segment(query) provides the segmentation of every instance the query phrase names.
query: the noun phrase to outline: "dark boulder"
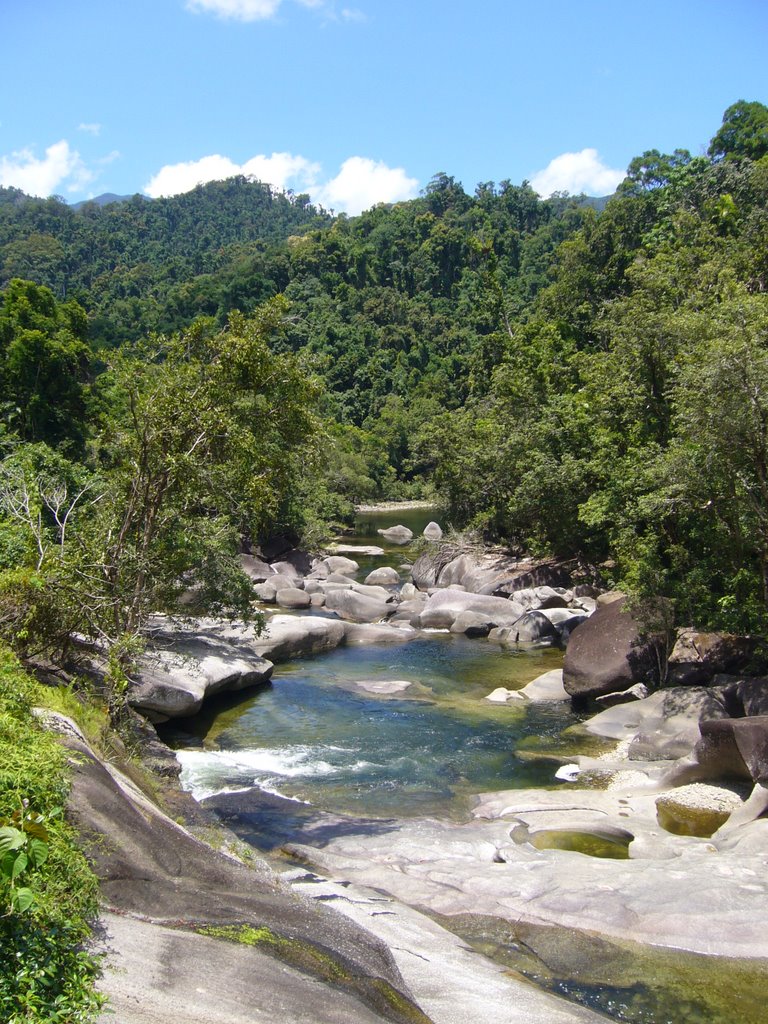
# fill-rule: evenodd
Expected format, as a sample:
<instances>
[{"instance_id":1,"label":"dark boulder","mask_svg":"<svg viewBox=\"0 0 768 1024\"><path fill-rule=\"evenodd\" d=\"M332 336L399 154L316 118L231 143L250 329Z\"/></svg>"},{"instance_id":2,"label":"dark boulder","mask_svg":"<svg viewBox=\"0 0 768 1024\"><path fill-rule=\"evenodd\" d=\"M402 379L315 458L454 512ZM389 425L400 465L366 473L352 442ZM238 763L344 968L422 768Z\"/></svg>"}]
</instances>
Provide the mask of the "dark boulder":
<instances>
[{"instance_id":1,"label":"dark boulder","mask_svg":"<svg viewBox=\"0 0 768 1024\"><path fill-rule=\"evenodd\" d=\"M563 681L565 689L573 698L584 700L610 693L624 691L636 683L645 681L652 676L656 665L655 651L651 642L643 638L641 625L626 608L626 599L622 598L609 604L599 606L593 615L575 629L569 639L563 666Z\"/></svg>"},{"instance_id":2,"label":"dark boulder","mask_svg":"<svg viewBox=\"0 0 768 1024\"><path fill-rule=\"evenodd\" d=\"M260 545L258 552L265 561L271 563L286 556L289 552L293 550L298 540L298 536L293 531L282 533L277 533L272 535Z\"/></svg>"}]
</instances>

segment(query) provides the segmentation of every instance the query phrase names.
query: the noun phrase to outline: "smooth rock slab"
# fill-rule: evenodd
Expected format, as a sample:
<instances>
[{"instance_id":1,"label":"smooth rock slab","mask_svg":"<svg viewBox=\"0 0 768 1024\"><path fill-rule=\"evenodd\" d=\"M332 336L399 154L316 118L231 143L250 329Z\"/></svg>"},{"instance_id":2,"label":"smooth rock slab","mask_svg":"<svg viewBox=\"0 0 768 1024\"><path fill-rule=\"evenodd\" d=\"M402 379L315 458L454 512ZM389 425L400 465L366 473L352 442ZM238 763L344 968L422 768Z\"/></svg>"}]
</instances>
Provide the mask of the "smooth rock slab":
<instances>
[{"instance_id":1,"label":"smooth rock slab","mask_svg":"<svg viewBox=\"0 0 768 1024\"><path fill-rule=\"evenodd\" d=\"M657 824L655 802L658 792L618 789L614 791L576 790L522 790L488 794L474 812L487 819L464 824L433 820L403 821L384 835L348 833L334 837L320 849L300 848L302 854L325 871L356 884L370 885L439 915L480 915L563 929L563 942L571 942L571 932L666 947L673 958L681 948L713 956L768 957L765 921L768 916L768 881L765 874L766 832L755 836L753 849L731 854L725 843L667 834ZM593 830L618 829L642 840L629 845L630 860L607 860L564 850L538 850L529 842L514 842L509 833L522 824L532 833L542 829Z\"/></svg>"},{"instance_id":2,"label":"smooth rock slab","mask_svg":"<svg viewBox=\"0 0 768 1024\"><path fill-rule=\"evenodd\" d=\"M288 889L261 858L254 854L252 869L200 841L167 816L113 766L99 761L88 747L72 738L66 742L73 752L72 785L68 800L68 819L88 839L87 854L101 885L103 903L122 918L162 929L157 932L131 928L132 938L117 923L111 922L121 935L115 944L125 952L124 966L134 965L135 977L125 970L123 990L112 988L128 1009L114 1018L121 1024L197 1020L179 1008L205 994L202 1005L223 1006L231 1016L204 1016L198 1020L229 1024L254 1019L254 1009L281 992L287 1005L265 1019L303 1022L378 1021L380 1015L391 1020L428 1022L422 1015L395 1011L381 996L381 981L403 994L406 1009L414 1010L406 987L385 945L364 929L317 903L310 903ZM250 950L214 940L181 942L166 933L165 926L187 927L191 925L262 927L318 953L317 963L331 965L330 978L346 987L353 1004L365 1002L361 1019L340 1009L340 1015L315 1016L315 1002L328 1007L334 1001L333 989L315 976L315 998L287 964L275 959L272 971L259 956L249 957ZM167 1002L154 1003L154 997L173 989L176 978L179 1004L166 1016ZM253 993L247 963L269 991ZM306 1016L287 1016L287 1006L295 1005L299 1014L304 999L309 999ZM228 994L242 994L241 1011L228 1002ZM226 983L229 962L238 965L229 989ZM138 984L142 988L141 1002L132 1001ZM194 986L187 997L182 996L188 985Z\"/></svg>"},{"instance_id":3,"label":"smooth rock slab","mask_svg":"<svg viewBox=\"0 0 768 1024\"><path fill-rule=\"evenodd\" d=\"M383 1018L349 994L332 988L258 950L248 946L106 913L100 919L106 931L103 940L106 958L98 989L109 997L109 1003L98 1019L99 1024L167 1024L181 1021L185 1024L254 1024L254 1007L265 1021L280 1021L293 1024L382 1024Z\"/></svg>"},{"instance_id":4,"label":"smooth rock slab","mask_svg":"<svg viewBox=\"0 0 768 1024\"><path fill-rule=\"evenodd\" d=\"M130 705L155 721L192 715L199 711L205 699L222 691L234 691L268 683L274 667L271 662L244 647L218 638L192 635L175 638L169 635L154 642L163 642L165 649L158 648L147 652L138 659L137 669L130 682L127 698Z\"/></svg>"},{"instance_id":5,"label":"smooth rock slab","mask_svg":"<svg viewBox=\"0 0 768 1024\"><path fill-rule=\"evenodd\" d=\"M544 702L568 700L569 696L563 686L563 676L562 669L553 669L537 677L519 691L521 695L533 702Z\"/></svg>"}]
</instances>

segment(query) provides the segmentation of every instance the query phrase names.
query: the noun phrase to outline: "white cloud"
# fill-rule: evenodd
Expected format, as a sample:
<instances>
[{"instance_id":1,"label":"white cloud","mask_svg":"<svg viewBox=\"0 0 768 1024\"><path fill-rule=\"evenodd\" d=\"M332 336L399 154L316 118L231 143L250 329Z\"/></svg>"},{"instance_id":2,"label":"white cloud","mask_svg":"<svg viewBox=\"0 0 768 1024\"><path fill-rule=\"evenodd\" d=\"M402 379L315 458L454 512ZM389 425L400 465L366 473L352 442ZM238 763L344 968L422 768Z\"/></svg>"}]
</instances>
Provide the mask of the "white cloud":
<instances>
[{"instance_id":1,"label":"white cloud","mask_svg":"<svg viewBox=\"0 0 768 1024\"><path fill-rule=\"evenodd\" d=\"M216 154L193 161L164 166L144 187L144 192L153 198L175 195L192 190L196 185L214 180L221 180L239 174L241 169L228 158Z\"/></svg>"},{"instance_id":2,"label":"white cloud","mask_svg":"<svg viewBox=\"0 0 768 1024\"><path fill-rule=\"evenodd\" d=\"M216 154L193 161L164 166L144 187L144 192L151 197L170 196L189 191L197 185L216 180L221 180L238 175L252 176L281 190L288 188L293 183L304 189L313 183L321 167L300 156L295 156L288 153L274 153L270 156L256 155L239 166L227 157Z\"/></svg>"},{"instance_id":3,"label":"white cloud","mask_svg":"<svg viewBox=\"0 0 768 1024\"><path fill-rule=\"evenodd\" d=\"M586 148L576 153L565 153L553 159L546 168L535 173L531 180L531 187L542 196L547 197L557 191L566 191L571 194L607 195L613 193L618 185L625 178L625 171L611 168L602 162L596 149Z\"/></svg>"},{"instance_id":4,"label":"white cloud","mask_svg":"<svg viewBox=\"0 0 768 1024\"><path fill-rule=\"evenodd\" d=\"M186 0L186 9L194 13L209 13L225 20L235 20L243 22L250 22L269 19L275 16L285 0ZM295 0L300 6L317 11L330 21L365 21L363 13L353 8L343 8L339 14L336 13L336 0Z\"/></svg>"},{"instance_id":5,"label":"white cloud","mask_svg":"<svg viewBox=\"0 0 768 1024\"><path fill-rule=\"evenodd\" d=\"M232 19L247 22L269 19L276 13L283 0L187 0L186 9L196 13L212 13L223 19Z\"/></svg>"},{"instance_id":6,"label":"white cloud","mask_svg":"<svg viewBox=\"0 0 768 1024\"><path fill-rule=\"evenodd\" d=\"M415 197L419 183L417 179L409 178L403 168L391 168L382 162L359 156L354 156L345 160L338 175L313 191L313 199L327 208L352 214L357 214L378 203L390 203Z\"/></svg>"},{"instance_id":7,"label":"white cloud","mask_svg":"<svg viewBox=\"0 0 768 1024\"><path fill-rule=\"evenodd\" d=\"M408 177L404 169L387 167L383 162L353 155L344 162L338 174L329 181L321 182L321 165L302 156L283 152L255 156L239 165L223 155L215 154L193 161L164 166L144 187L144 192L152 197L176 195L191 190L197 185L238 175L252 176L281 190L289 188L310 194L312 200L330 209L355 215L380 202L388 203L413 198L417 193L418 179Z\"/></svg>"},{"instance_id":8,"label":"white cloud","mask_svg":"<svg viewBox=\"0 0 768 1024\"><path fill-rule=\"evenodd\" d=\"M102 125L98 123L80 123L77 130L97 137L99 135L102 127Z\"/></svg>"},{"instance_id":9,"label":"white cloud","mask_svg":"<svg viewBox=\"0 0 768 1024\"><path fill-rule=\"evenodd\" d=\"M70 148L69 143L64 139L46 148L44 159L38 159L30 148L13 152L8 156L0 156L0 184L18 188L30 195L45 197L56 193L59 186L66 185L68 191L74 192L82 189L93 180L94 175L84 164L78 152Z\"/></svg>"},{"instance_id":10,"label":"white cloud","mask_svg":"<svg viewBox=\"0 0 768 1024\"><path fill-rule=\"evenodd\" d=\"M313 185L321 170L321 166L301 156L296 156L285 153L274 153L269 157L262 155L255 156L242 165L240 173L253 176L282 190L297 184L304 189Z\"/></svg>"}]
</instances>

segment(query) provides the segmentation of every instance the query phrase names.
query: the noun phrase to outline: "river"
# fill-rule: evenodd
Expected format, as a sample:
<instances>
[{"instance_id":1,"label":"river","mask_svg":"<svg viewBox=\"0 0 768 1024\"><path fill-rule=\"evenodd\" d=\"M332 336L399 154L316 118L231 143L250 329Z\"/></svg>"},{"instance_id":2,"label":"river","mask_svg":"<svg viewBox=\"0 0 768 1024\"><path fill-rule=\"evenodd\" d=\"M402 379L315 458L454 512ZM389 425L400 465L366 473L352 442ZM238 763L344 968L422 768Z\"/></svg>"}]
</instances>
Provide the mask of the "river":
<instances>
[{"instance_id":1,"label":"river","mask_svg":"<svg viewBox=\"0 0 768 1024\"><path fill-rule=\"evenodd\" d=\"M329 653L277 665L270 687L212 700L195 719L171 723L164 736L176 749L182 765L182 783L199 798L255 789L266 795L240 836L272 855L286 842L301 841L302 829L314 815L328 815L330 835L342 817L408 820L431 817L466 822L475 795L485 791L565 786L554 775L561 756L585 741L564 739L562 732L579 720L566 702L538 705L520 701L494 705L483 698L498 686L515 689L562 663L562 651L544 646L518 652L502 649L491 643L437 631L403 642L339 648ZM691 954L653 953L650 947L627 950L615 980L579 981L565 977L545 979L541 963L528 970L513 947L489 943L466 932L463 936L484 952L545 985L616 1020L644 1024L680 1024L681 1020L725 1024L732 1022L727 995L711 1006L702 994L708 983L712 991L741 972L741 963L732 960L717 967ZM359 580L379 565L403 566L410 549L383 543L376 530L402 522L418 536L434 513L424 508L359 514L352 533L338 540L347 545L379 545L386 550L383 556L360 557ZM359 681L411 681L408 700L359 692ZM762 1007L762 978L747 971L738 984L750 1007ZM749 1010L739 1020L762 1020L762 1009Z\"/></svg>"},{"instance_id":2,"label":"river","mask_svg":"<svg viewBox=\"0 0 768 1024\"><path fill-rule=\"evenodd\" d=\"M522 701L502 706L485 701L485 696L497 687L520 688L538 675L562 664L562 651L545 646L518 653L440 630L402 643L338 648L330 653L278 665L271 686L239 699L228 698L210 704L187 728L186 742L179 736L183 784L200 798L225 790L253 786L333 812L372 815L466 817L471 798L480 791L558 784L553 763L533 758L525 743L556 743L563 729L577 720L567 704L531 705ZM428 508L359 514L353 534L339 539L348 544L369 545L382 541L375 529L401 521L419 535L433 514ZM401 680L419 684L409 689L409 699L383 698L354 690L359 680ZM373 567L401 564L409 549L383 543L384 556L358 557L361 580Z\"/></svg>"}]
</instances>

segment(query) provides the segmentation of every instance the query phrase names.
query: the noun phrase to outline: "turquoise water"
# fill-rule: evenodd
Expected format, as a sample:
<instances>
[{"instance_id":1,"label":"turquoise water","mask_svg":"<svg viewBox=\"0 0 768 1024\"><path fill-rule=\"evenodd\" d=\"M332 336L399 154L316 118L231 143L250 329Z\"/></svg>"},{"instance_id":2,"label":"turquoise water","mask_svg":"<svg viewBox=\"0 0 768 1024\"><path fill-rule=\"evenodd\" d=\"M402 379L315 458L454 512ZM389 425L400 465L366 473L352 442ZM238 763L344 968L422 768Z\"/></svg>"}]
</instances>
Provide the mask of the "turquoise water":
<instances>
[{"instance_id":1,"label":"turquoise water","mask_svg":"<svg viewBox=\"0 0 768 1024\"><path fill-rule=\"evenodd\" d=\"M231 706L219 702L187 726L199 747L176 737L187 748L179 751L185 785L201 798L223 790L252 786L307 802L325 810L372 815L465 814L470 795L484 790L555 784L553 763L520 760L514 752L518 741L532 732L555 741L561 730L575 720L567 704L531 706L522 701L507 705L490 704L483 697L498 686L514 689L561 662L561 652L546 648L522 656L503 651L489 643L440 633L401 644L348 647L277 667L272 685ZM354 690L359 680L396 680L416 683L416 699L381 698Z\"/></svg>"}]
</instances>

